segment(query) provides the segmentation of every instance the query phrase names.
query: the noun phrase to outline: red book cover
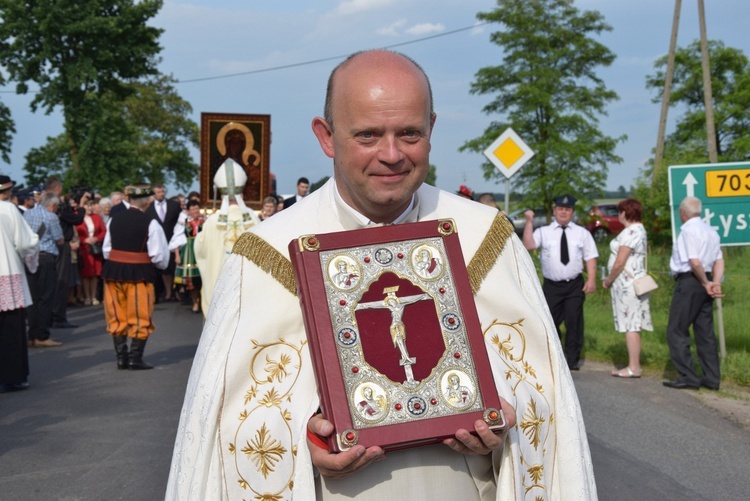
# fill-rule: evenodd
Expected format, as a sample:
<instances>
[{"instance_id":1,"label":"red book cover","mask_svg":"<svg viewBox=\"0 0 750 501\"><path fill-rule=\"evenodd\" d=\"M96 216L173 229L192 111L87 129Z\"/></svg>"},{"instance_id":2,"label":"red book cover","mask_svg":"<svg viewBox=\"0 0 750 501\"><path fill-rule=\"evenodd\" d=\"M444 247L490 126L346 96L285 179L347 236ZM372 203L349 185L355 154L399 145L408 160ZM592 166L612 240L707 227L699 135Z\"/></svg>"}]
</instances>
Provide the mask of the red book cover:
<instances>
[{"instance_id":1,"label":"red book cover","mask_svg":"<svg viewBox=\"0 0 750 501\"><path fill-rule=\"evenodd\" d=\"M290 255L295 271L300 301L320 395L322 413L335 427L328 444L331 451L345 450L357 444L393 450L440 442L461 428L472 430L474 421L481 418L497 431L505 425L494 383L454 221L447 219L324 234L305 235L289 244Z\"/></svg>"}]
</instances>

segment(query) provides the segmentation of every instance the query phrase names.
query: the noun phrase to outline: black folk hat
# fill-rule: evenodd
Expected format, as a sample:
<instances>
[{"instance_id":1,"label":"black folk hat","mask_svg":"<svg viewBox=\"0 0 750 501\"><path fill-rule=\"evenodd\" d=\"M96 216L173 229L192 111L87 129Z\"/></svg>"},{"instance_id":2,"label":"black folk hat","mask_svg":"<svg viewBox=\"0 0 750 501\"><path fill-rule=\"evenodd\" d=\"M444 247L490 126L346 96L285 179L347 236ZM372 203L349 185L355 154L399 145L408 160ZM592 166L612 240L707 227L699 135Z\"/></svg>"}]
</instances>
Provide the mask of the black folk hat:
<instances>
[{"instance_id":1,"label":"black folk hat","mask_svg":"<svg viewBox=\"0 0 750 501\"><path fill-rule=\"evenodd\" d=\"M4 175L0 175L0 191L5 191L5 190L13 188L15 184L15 182L11 180L8 176Z\"/></svg>"}]
</instances>

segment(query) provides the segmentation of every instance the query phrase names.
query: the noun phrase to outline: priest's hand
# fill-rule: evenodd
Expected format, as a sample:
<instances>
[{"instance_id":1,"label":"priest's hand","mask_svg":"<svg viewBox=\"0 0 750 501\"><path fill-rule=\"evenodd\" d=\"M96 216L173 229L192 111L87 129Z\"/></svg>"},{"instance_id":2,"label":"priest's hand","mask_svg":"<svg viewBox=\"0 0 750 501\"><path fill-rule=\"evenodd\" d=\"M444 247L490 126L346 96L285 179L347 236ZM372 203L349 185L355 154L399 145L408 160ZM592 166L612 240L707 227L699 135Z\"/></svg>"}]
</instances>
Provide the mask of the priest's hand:
<instances>
[{"instance_id":1,"label":"priest's hand","mask_svg":"<svg viewBox=\"0 0 750 501\"><path fill-rule=\"evenodd\" d=\"M504 399L500 398L501 408L503 412L506 424L501 433L494 433L485 422L481 419L474 422L474 430L478 436L472 435L467 429L459 429L456 433L454 438L445 439L443 443L458 452L468 455L485 455L491 452L501 450L506 436L509 429L515 426L516 422L516 413L514 408Z\"/></svg>"},{"instance_id":2,"label":"priest's hand","mask_svg":"<svg viewBox=\"0 0 750 501\"><path fill-rule=\"evenodd\" d=\"M363 445L356 445L347 451L333 454L316 441L311 440L308 432L308 447L310 451L312 463L318 470L322 476L333 478L342 478L358 471L371 463L385 458L385 453L380 447L374 446L366 449ZM333 425L320 414L315 414L308 422L308 431L323 438L328 437L333 431Z\"/></svg>"}]
</instances>

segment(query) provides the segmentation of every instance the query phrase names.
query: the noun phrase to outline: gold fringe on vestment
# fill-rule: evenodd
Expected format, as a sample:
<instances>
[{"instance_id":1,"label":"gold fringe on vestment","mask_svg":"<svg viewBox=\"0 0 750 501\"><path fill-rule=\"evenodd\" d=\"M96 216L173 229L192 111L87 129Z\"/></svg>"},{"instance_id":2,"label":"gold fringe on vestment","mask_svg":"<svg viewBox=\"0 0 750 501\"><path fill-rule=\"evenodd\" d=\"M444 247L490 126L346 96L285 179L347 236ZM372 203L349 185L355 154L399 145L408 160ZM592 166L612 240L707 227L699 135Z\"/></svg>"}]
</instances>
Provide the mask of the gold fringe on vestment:
<instances>
[{"instance_id":1,"label":"gold fringe on vestment","mask_svg":"<svg viewBox=\"0 0 750 501\"><path fill-rule=\"evenodd\" d=\"M232 253L240 255L251 261L257 266L268 273L287 290L294 295L297 296L297 290L293 267L290 261L283 255L267 242L257 235L253 233L243 233L235 243L232 249Z\"/></svg>"},{"instance_id":2,"label":"gold fringe on vestment","mask_svg":"<svg viewBox=\"0 0 750 501\"><path fill-rule=\"evenodd\" d=\"M482 283L495 263L498 257L502 251L508 239L514 231L514 227L503 213L498 213L485 237L467 267L472 293L476 295Z\"/></svg>"}]
</instances>

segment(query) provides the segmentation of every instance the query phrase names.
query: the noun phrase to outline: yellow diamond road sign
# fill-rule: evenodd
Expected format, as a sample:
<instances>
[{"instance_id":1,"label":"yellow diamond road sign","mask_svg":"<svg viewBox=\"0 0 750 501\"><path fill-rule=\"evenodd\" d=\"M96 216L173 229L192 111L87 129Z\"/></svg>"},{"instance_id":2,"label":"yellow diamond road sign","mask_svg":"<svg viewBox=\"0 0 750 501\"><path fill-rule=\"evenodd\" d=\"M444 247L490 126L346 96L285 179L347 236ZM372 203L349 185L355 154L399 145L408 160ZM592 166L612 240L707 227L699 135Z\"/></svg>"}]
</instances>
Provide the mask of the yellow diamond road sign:
<instances>
[{"instance_id":1,"label":"yellow diamond road sign","mask_svg":"<svg viewBox=\"0 0 750 501\"><path fill-rule=\"evenodd\" d=\"M511 128L507 128L488 148L484 149L484 154L497 168L508 179L516 173L527 161L533 157L534 153Z\"/></svg>"}]
</instances>

